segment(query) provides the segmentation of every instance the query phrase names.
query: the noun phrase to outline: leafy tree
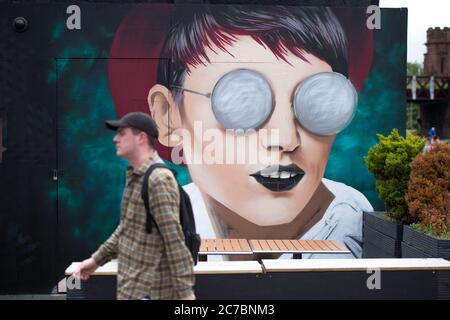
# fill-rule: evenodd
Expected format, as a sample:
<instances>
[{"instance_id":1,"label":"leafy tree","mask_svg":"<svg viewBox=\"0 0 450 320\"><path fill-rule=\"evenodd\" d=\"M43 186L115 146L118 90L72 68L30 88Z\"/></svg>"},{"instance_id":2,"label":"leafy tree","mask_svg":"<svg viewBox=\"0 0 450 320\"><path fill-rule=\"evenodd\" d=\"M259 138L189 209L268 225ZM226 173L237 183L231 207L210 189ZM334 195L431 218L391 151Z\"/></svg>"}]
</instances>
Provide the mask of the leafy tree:
<instances>
[{"instance_id":1,"label":"leafy tree","mask_svg":"<svg viewBox=\"0 0 450 320\"><path fill-rule=\"evenodd\" d=\"M426 153L418 155L411 163L411 175L406 199L408 204L409 214L414 222L419 222L421 230L426 231L436 236L448 237L450 234L450 145L438 142L432 150Z\"/></svg>"},{"instance_id":2,"label":"leafy tree","mask_svg":"<svg viewBox=\"0 0 450 320\"><path fill-rule=\"evenodd\" d=\"M412 62L407 62L407 75L410 76L416 75L419 76L423 75L423 65L420 63L416 62L410 63Z\"/></svg>"}]
</instances>

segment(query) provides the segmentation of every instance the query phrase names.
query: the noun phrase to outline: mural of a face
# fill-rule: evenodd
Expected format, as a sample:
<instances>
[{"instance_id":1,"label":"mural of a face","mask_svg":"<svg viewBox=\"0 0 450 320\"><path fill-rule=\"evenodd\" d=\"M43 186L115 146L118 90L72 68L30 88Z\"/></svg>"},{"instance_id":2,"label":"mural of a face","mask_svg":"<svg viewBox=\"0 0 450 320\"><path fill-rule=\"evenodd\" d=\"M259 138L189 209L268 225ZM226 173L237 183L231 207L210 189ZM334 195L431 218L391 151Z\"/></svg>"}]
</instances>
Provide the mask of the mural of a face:
<instances>
[{"instance_id":1,"label":"mural of a face","mask_svg":"<svg viewBox=\"0 0 450 320\"><path fill-rule=\"evenodd\" d=\"M195 220L203 238L236 237L251 239L337 239L353 247L354 256L361 256L361 217L363 211L372 211L364 196L379 210L384 208L375 190L375 181L365 166L363 158L376 140L376 133L388 134L394 127L405 133L405 88L407 11L403 9L382 9L382 28L371 30L367 28L367 8L291 6L245 5L218 6L210 4L184 5L161 3L106 5L83 3L82 30L66 32L65 21L68 17L64 8L6 6L2 13L11 17L24 15L35 26L25 33L9 32L10 41L0 42L1 51L10 60L25 67L14 69L10 77L23 79L21 86L0 86L1 96L14 96L0 108L0 178L0 188L5 199L0 228L6 236L6 249L17 247L17 239L27 239L26 246L36 248L27 256L18 251L6 262L6 270L20 264L8 283L17 283L19 289L25 283L35 291L46 291L55 285L55 269L61 276L69 263L90 254L117 228L127 162L113 155L126 153L120 140L117 151L111 142L112 132L105 129L103 120L123 117L128 112L149 112L148 99L160 130L162 144L172 146L168 141L167 129L185 128L192 131L194 120L202 121L203 132L212 127L226 137L225 129L212 112L212 100L184 90L178 105L174 103L169 84L209 94L220 79L235 70L244 69L257 72L267 81L274 101L268 119L256 129L280 129L279 148L269 148L279 164L294 164L305 171L305 176L294 188L283 192L270 191L250 175L264 168L267 164L202 165L170 166L178 172L177 179L192 195L193 204L202 204L193 211L207 218L203 204L213 204L215 212L223 209L220 218L234 211L228 234L209 232L211 223L207 219ZM359 94L358 110L351 125L335 138L314 135L294 118L291 103L296 86L306 81L307 74L331 69L352 81ZM305 224L312 205L318 198L327 211L317 223ZM203 59L202 50L212 43L225 45L207 48L210 60L203 65L194 60ZM325 187L333 197L333 207L317 196ZM158 152L164 160L170 161L170 149L158 144ZM160 61L170 61L166 78L160 77ZM267 142L259 140L254 153L262 153L268 149ZM60 174L57 182L50 180L48 168L57 168ZM39 63L27 58L27 52L39 52ZM301 50L313 53L305 56L309 63L297 59ZM235 226L247 225L253 232L240 232ZM184 140L185 151L192 148L192 141ZM29 224L30 218L39 217L41 223ZM187 168L203 194L193 185ZM329 230L331 216L339 217ZM319 183L327 159L325 178ZM186 76L175 82L178 71ZM30 193L29 201L24 201L24 191ZM248 226L244 218L259 225ZM33 275L39 269L40 277Z\"/></svg>"},{"instance_id":2,"label":"mural of a face","mask_svg":"<svg viewBox=\"0 0 450 320\"><path fill-rule=\"evenodd\" d=\"M246 69L257 72L265 78L271 87L274 107L270 117L257 130L276 130L279 136L277 145L272 144L265 139L259 138L256 149L248 150L248 152L260 154L270 152L275 165L287 166L294 165L304 172L304 176L293 187L280 191L273 191L263 185L252 175L267 167L267 164L195 164L188 164L189 172L193 181L203 193L254 224L261 226L268 226L291 222L304 208L315 192L323 176L331 146L336 135L322 136L316 135L304 129L295 118L292 103L292 98L297 87L307 78L318 73L332 71L330 65L310 54L305 53L304 60L287 51L286 61L279 60L272 52L256 42L250 36L239 36L236 42L222 50L216 47L207 48L207 54L210 62L191 67L185 78L183 87L197 92L210 93L221 77L230 72L239 69ZM173 119L179 119L178 125L176 120L172 120L172 125L185 129L191 139L183 139L183 152L200 159L202 154L194 154L203 151L210 142L204 142L204 132L211 129L221 132L223 142L228 133L214 115L210 99L204 96L185 91L181 105L171 109ZM155 86L149 93L149 103L154 105L158 94L166 98L170 105L175 104L162 86ZM237 153L236 144L224 144L224 153ZM158 112L154 106L152 112L156 121L163 122L164 116L158 117ZM202 131L194 130L196 120L202 123ZM204 148L194 148L195 144L202 144ZM168 143L163 138L161 143Z\"/></svg>"}]
</instances>

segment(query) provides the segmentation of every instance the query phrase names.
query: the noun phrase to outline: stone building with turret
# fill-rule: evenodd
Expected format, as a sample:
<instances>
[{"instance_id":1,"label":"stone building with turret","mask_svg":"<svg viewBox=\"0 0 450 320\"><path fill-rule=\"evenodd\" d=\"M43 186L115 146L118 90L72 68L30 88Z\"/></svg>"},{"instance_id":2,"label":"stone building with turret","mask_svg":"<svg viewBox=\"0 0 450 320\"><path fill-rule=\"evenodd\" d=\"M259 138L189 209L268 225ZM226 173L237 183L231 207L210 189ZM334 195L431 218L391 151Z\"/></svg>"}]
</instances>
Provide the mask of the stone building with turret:
<instances>
[{"instance_id":1,"label":"stone building with turret","mask_svg":"<svg viewBox=\"0 0 450 320\"><path fill-rule=\"evenodd\" d=\"M427 51L424 55L424 75L446 76L450 76L450 28L446 27L442 29L438 27L439 28L429 28L427 31L427 41L425 45L427 46Z\"/></svg>"},{"instance_id":2,"label":"stone building with turret","mask_svg":"<svg viewBox=\"0 0 450 320\"><path fill-rule=\"evenodd\" d=\"M450 27L438 28L429 28L427 31L427 41L425 44L427 48L427 51L424 55L424 76L433 76L437 78L450 76ZM450 139L450 101L429 101L425 103L422 103L420 109L421 117L422 133L424 136L430 127L436 127L438 134L441 138ZM449 86L448 79L447 81L447 86Z\"/></svg>"}]
</instances>

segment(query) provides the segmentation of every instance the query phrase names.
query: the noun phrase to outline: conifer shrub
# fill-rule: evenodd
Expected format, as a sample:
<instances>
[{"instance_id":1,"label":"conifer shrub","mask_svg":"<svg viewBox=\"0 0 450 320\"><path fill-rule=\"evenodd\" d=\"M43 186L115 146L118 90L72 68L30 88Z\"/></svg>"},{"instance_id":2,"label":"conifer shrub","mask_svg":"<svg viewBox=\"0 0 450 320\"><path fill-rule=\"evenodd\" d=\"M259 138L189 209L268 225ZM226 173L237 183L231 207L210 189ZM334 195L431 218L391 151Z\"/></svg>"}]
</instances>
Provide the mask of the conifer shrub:
<instances>
[{"instance_id":1,"label":"conifer shrub","mask_svg":"<svg viewBox=\"0 0 450 320\"><path fill-rule=\"evenodd\" d=\"M376 190L380 198L385 204L388 217L394 221L400 223L410 223L411 216L407 214L408 209L405 197L408 187L408 183L411 169L410 166L412 159L423 150L426 142L423 138L407 133L406 138L401 136L397 129L393 129L390 135L386 136L381 134L377 134L379 142L370 148L367 155L364 159L367 169L374 175L376 182Z\"/></svg>"}]
</instances>

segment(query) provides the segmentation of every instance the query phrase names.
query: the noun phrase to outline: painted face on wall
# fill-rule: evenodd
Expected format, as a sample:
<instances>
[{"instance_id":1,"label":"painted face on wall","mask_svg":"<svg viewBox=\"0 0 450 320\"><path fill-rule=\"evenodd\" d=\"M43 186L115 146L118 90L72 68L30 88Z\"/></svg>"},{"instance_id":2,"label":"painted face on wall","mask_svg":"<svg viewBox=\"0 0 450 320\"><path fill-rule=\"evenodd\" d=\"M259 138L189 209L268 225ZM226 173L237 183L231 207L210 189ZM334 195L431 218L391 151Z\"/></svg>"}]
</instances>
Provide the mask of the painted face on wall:
<instances>
[{"instance_id":1,"label":"painted face on wall","mask_svg":"<svg viewBox=\"0 0 450 320\"><path fill-rule=\"evenodd\" d=\"M285 61L280 60L270 51L247 36L242 36L224 51L216 47L207 48L207 55L210 61L190 68L183 83L184 93L182 102L178 109L180 115L172 115L173 124L179 116L180 126L184 130L183 151L191 156L191 161L187 161L191 177L202 193L217 201L242 217L257 225L266 226L288 223L299 214L314 194L322 179L335 134L319 135L305 129L296 116L293 101L296 91L305 80L316 74L332 71L330 65L310 54L304 54L305 61L288 51ZM245 136L257 135L257 145L248 146L247 152L259 155L258 159L263 159L269 152L272 164L278 170L273 171L267 163L224 164L204 163L193 163L192 159L204 159L204 153L211 141L204 141L208 131L220 132L221 137L215 136L216 140L224 141L223 154L235 154L240 151L235 143L226 143L233 140L226 128L236 123L235 127L245 127L245 122L250 124L246 129L251 128L256 130ZM243 72L242 78L231 79L231 96L240 94L240 87L244 86L258 92L254 96L255 108L253 101L238 100L230 104L237 108L242 107L242 116L231 109L221 114L230 98L214 95L220 85L227 86L223 81L237 72ZM275 139L260 137L261 130L274 133L279 137ZM253 108L259 109L261 113L266 113L266 119L258 120L258 115L252 112ZM265 94L271 95L270 107L264 106ZM234 111L236 116L225 117ZM153 112L156 120L160 117ZM158 97L153 95L153 103Z\"/></svg>"}]
</instances>

